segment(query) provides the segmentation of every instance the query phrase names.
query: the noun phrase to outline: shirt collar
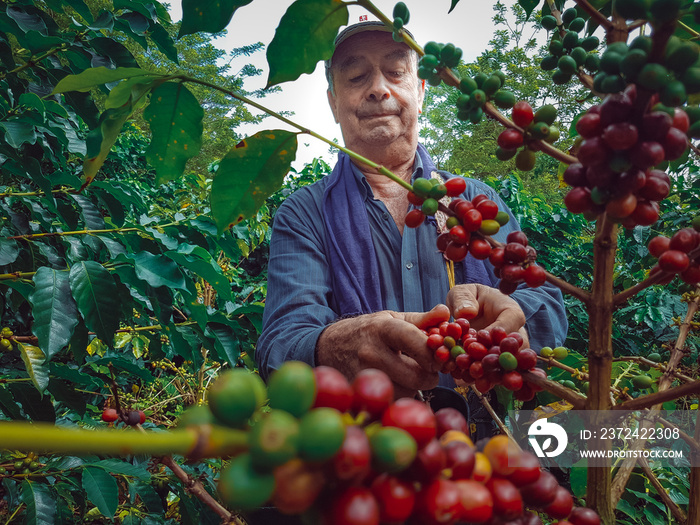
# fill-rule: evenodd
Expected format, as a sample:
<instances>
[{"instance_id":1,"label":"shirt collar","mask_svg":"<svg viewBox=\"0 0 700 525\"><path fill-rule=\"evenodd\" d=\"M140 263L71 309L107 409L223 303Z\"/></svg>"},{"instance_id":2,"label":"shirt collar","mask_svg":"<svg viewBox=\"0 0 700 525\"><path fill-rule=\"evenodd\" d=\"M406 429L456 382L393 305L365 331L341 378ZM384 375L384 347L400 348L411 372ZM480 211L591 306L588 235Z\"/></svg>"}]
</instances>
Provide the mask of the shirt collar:
<instances>
[{"instance_id":1,"label":"shirt collar","mask_svg":"<svg viewBox=\"0 0 700 525\"><path fill-rule=\"evenodd\" d=\"M373 198L373 192L365 176L354 163L351 162L351 166L353 174L357 182L357 184L363 198ZM423 164L420 156L416 154L414 160L413 172L411 178L412 182L419 178L424 177L423 171Z\"/></svg>"}]
</instances>

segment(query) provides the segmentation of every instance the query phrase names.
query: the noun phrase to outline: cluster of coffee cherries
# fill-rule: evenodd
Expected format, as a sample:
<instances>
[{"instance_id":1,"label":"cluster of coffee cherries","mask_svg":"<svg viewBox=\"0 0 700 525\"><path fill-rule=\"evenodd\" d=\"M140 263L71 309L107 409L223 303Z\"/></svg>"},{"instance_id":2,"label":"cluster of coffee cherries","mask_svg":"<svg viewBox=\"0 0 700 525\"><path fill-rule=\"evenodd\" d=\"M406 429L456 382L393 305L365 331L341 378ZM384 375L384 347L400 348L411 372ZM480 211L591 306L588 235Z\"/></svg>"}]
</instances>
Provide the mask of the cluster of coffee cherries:
<instances>
[{"instance_id":1,"label":"cluster of coffee cherries","mask_svg":"<svg viewBox=\"0 0 700 525\"><path fill-rule=\"evenodd\" d=\"M442 365L442 371L475 386L480 392L485 393L496 385L501 385L514 392L516 399L523 401L531 400L539 389L536 385L524 382L522 372L531 372L546 378L546 373L541 369L536 368L537 354L533 349L521 348L524 339L518 332L508 333L502 328L494 327L489 330L475 330L467 319L459 318L450 323L446 321L437 326L424 330L428 338L426 344L433 353L435 360Z\"/></svg>"},{"instance_id":2,"label":"cluster of coffee cherries","mask_svg":"<svg viewBox=\"0 0 700 525\"><path fill-rule=\"evenodd\" d=\"M562 22L561 31L554 31L548 47L549 53L541 60L540 67L547 72L553 70L552 81L556 84L567 84L573 76L579 72L579 68L584 67L591 72L597 71L599 66L599 56L590 52L596 50L600 43L598 37L594 36L581 37L580 32L584 30L586 22L575 8L569 8L562 13L561 18ZM554 30L558 28L557 21L553 15L544 15L541 20L542 27L547 30Z\"/></svg>"},{"instance_id":3,"label":"cluster of coffee cherries","mask_svg":"<svg viewBox=\"0 0 700 525\"><path fill-rule=\"evenodd\" d=\"M402 42L403 38L399 32L409 21L410 17L410 12L408 8L404 2L399 2L394 6L393 13L393 28L394 30L392 36L394 40L398 42Z\"/></svg>"},{"instance_id":4,"label":"cluster of coffee cherries","mask_svg":"<svg viewBox=\"0 0 700 525\"><path fill-rule=\"evenodd\" d=\"M537 254L535 249L528 245L527 236L521 231L513 231L508 234L505 245L492 249L489 260L495 269L495 274L500 280L498 287L501 292L508 295L514 292L519 284L525 282L529 288L536 288L546 283L546 273L544 268L535 264Z\"/></svg>"},{"instance_id":5,"label":"cluster of coffee cherries","mask_svg":"<svg viewBox=\"0 0 700 525\"><path fill-rule=\"evenodd\" d=\"M523 131L513 128L508 128L501 132L497 140L498 145L495 154L499 160L506 161L514 157L516 166L520 171L529 171L534 168L536 159L535 152L539 150L539 139L551 143L557 141L561 135L557 126L553 125L557 112L556 108L551 105L544 105L535 112L529 103L525 101L518 101L513 105L511 118L516 125L523 129Z\"/></svg>"},{"instance_id":6,"label":"cluster of coffee cherries","mask_svg":"<svg viewBox=\"0 0 700 525\"><path fill-rule=\"evenodd\" d=\"M223 373L209 391L210 414L218 423L248 429L248 451L234 456L221 472L218 484L219 494L227 505L245 512L272 503L282 514L297 515L321 525L377 525L384 523L454 524L458 522L541 524L541 518L527 507L546 513L553 519L568 519L573 525L599 525L598 515L589 509L574 508L571 494L547 471L542 470L535 455L520 451L506 436L498 436L473 444L469 436L467 422L459 411L446 407L434 413L427 404L408 397L394 401L393 383L385 373L374 369L362 370L350 384L339 371L322 365L313 369L300 362L287 362L271 375L267 389L258 376L239 368ZM185 412L181 424L202 423L202 415L190 416ZM269 397L269 407L263 407L265 397ZM208 411L203 405L196 412Z\"/></svg>"},{"instance_id":7,"label":"cluster of coffee cherries","mask_svg":"<svg viewBox=\"0 0 700 525\"><path fill-rule=\"evenodd\" d=\"M0 352L10 351L13 347L13 331L8 327L3 327L0 331Z\"/></svg>"},{"instance_id":8,"label":"cluster of coffee cherries","mask_svg":"<svg viewBox=\"0 0 700 525\"><path fill-rule=\"evenodd\" d=\"M663 162L679 158L687 150L688 143L686 134L689 124L688 114L677 108L670 113L652 108L649 112L640 113L634 108L638 90L632 83L624 92L607 96L601 104L592 107L576 122L576 130L582 138L577 153L578 162L570 165L564 173L564 182L573 187L564 198L565 206L573 213L583 213L591 219L604 212L612 219L627 227L650 225L656 222L659 216L659 202L670 193L670 180L666 172L654 168Z\"/></svg>"},{"instance_id":9,"label":"cluster of coffee cherries","mask_svg":"<svg viewBox=\"0 0 700 525\"><path fill-rule=\"evenodd\" d=\"M669 276L662 282L669 283L677 273L684 282L692 285L700 283L700 226L700 217L696 217L693 222L695 228L684 228L679 230L670 238L660 235L652 238L648 244L649 253L658 259L658 263L651 270L652 275L660 271L668 272Z\"/></svg>"},{"instance_id":10,"label":"cluster of coffee cherries","mask_svg":"<svg viewBox=\"0 0 700 525\"><path fill-rule=\"evenodd\" d=\"M109 423L117 423L120 421L129 426L134 426L145 423L146 419L146 413L142 410L117 410L116 408L106 407L103 410L101 417L102 421Z\"/></svg>"}]
</instances>

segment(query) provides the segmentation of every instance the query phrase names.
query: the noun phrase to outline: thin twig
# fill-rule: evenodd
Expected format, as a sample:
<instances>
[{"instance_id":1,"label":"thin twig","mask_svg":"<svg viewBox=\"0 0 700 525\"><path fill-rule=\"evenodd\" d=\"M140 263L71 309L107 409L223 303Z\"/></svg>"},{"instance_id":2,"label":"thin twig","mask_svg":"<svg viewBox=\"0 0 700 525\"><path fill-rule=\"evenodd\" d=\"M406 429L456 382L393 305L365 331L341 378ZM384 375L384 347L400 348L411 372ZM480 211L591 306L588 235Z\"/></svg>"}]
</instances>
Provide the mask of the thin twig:
<instances>
[{"instance_id":1,"label":"thin twig","mask_svg":"<svg viewBox=\"0 0 700 525\"><path fill-rule=\"evenodd\" d=\"M477 397L492 418L496 423L499 428L503 434L507 435L513 443L514 443L520 448L511 432L503 422L495 411L486 397L482 393L478 391L474 385L471 385L471 390ZM464 391L463 395L466 399L466 391Z\"/></svg>"},{"instance_id":2,"label":"thin twig","mask_svg":"<svg viewBox=\"0 0 700 525\"><path fill-rule=\"evenodd\" d=\"M652 485L656 490L663 502L669 509L678 523L683 523L686 521L687 517L685 513L670 497L667 491L653 473L646 458L640 457L637 461L645 475L646 475Z\"/></svg>"}]
</instances>

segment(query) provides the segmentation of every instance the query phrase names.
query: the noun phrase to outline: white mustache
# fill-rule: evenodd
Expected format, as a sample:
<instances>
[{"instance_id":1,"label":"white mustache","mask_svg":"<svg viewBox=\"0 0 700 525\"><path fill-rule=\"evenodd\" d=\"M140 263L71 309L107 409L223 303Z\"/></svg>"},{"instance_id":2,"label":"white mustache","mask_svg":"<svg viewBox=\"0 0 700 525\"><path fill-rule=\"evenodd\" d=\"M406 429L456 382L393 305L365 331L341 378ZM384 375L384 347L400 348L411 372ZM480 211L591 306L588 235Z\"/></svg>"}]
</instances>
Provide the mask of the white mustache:
<instances>
[{"instance_id":1,"label":"white mustache","mask_svg":"<svg viewBox=\"0 0 700 525\"><path fill-rule=\"evenodd\" d=\"M400 115L400 108L396 105L392 104L390 105L366 107L358 109L357 116L360 118L364 118L381 116L390 115Z\"/></svg>"}]
</instances>

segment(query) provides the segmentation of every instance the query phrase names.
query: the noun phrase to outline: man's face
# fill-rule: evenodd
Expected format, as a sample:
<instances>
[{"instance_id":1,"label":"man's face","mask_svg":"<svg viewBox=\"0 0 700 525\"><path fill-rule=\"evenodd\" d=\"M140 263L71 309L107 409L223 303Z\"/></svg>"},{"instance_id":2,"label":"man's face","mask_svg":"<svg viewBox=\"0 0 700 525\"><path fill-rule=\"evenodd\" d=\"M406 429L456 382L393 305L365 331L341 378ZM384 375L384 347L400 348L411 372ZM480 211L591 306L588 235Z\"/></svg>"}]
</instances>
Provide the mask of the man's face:
<instances>
[{"instance_id":1,"label":"man's face","mask_svg":"<svg viewBox=\"0 0 700 525\"><path fill-rule=\"evenodd\" d=\"M414 152L418 137L418 116L423 102L424 88L417 76L415 55L405 44L394 42L390 33L373 31L361 33L350 37L339 46L334 55L332 68L334 93L327 93L336 122L340 124L345 144L348 148L361 151L391 145L406 145Z\"/></svg>"}]
</instances>

